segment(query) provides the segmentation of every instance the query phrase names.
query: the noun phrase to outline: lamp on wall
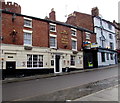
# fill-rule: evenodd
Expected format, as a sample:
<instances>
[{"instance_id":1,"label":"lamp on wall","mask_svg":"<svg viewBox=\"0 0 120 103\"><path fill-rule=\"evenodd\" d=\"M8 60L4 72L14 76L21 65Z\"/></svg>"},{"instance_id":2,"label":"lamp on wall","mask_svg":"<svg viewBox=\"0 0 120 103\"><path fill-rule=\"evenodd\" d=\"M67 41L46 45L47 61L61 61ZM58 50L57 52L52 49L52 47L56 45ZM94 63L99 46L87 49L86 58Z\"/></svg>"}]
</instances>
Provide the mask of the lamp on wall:
<instances>
[{"instance_id":1,"label":"lamp on wall","mask_svg":"<svg viewBox=\"0 0 120 103\"><path fill-rule=\"evenodd\" d=\"M13 42L15 42L16 34L17 36L17 31L14 29L10 34L12 37L13 38Z\"/></svg>"},{"instance_id":2,"label":"lamp on wall","mask_svg":"<svg viewBox=\"0 0 120 103\"><path fill-rule=\"evenodd\" d=\"M14 13L12 17L12 21L13 23L16 18L16 14Z\"/></svg>"}]
</instances>

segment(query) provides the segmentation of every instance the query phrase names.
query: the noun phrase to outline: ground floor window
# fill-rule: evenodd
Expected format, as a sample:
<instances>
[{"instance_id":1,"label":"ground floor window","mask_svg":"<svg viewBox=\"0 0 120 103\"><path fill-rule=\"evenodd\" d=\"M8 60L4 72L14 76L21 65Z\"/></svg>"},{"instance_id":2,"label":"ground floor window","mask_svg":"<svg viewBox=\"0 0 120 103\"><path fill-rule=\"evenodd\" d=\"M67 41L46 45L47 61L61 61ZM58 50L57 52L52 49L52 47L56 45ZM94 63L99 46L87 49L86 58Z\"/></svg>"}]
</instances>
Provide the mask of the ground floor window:
<instances>
[{"instance_id":1,"label":"ground floor window","mask_svg":"<svg viewBox=\"0 0 120 103\"><path fill-rule=\"evenodd\" d=\"M110 53L111 60L113 60L113 53Z\"/></svg>"},{"instance_id":2,"label":"ground floor window","mask_svg":"<svg viewBox=\"0 0 120 103\"><path fill-rule=\"evenodd\" d=\"M71 66L75 66L75 56L71 56Z\"/></svg>"},{"instance_id":3,"label":"ground floor window","mask_svg":"<svg viewBox=\"0 0 120 103\"><path fill-rule=\"evenodd\" d=\"M107 53L107 60L109 60L109 53Z\"/></svg>"},{"instance_id":4,"label":"ground floor window","mask_svg":"<svg viewBox=\"0 0 120 103\"><path fill-rule=\"evenodd\" d=\"M102 62L105 62L105 53L103 52L101 52L101 58Z\"/></svg>"},{"instance_id":5,"label":"ground floor window","mask_svg":"<svg viewBox=\"0 0 120 103\"><path fill-rule=\"evenodd\" d=\"M38 67L43 67L43 55L34 55L28 54L27 57L27 67L33 67L31 68Z\"/></svg>"}]
</instances>

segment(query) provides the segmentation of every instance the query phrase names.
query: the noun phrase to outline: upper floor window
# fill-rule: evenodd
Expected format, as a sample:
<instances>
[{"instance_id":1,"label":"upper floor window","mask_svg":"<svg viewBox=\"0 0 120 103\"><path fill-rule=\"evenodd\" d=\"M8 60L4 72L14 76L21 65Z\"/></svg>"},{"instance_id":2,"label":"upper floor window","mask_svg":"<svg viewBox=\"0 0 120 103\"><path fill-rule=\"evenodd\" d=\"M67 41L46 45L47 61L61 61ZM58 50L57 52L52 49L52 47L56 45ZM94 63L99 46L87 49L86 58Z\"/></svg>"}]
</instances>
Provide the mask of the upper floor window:
<instances>
[{"instance_id":1,"label":"upper floor window","mask_svg":"<svg viewBox=\"0 0 120 103\"><path fill-rule=\"evenodd\" d=\"M56 24L54 24L50 23L50 31L55 32L56 32Z\"/></svg>"},{"instance_id":2,"label":"upper floor window","mask_svg":"<svg viewBox=\"0 0 120 103\"><path fill-rule=\"evenodd\" d=\"M24 18L24 27L32 28L32 19L28 18Z\"/></svg>"},{"instance_id":3,"label":"upper floor window","mask_svg":"<svg viewBox=\"0 0 120 103\"><path fill-rule=\"evenodd\" d=\"M86 32L86 39L90 40L90 33Z\"/></svg>"},{"instance_id":4,"label":"upper floor window","mask_svg":"<svg viewBox=\"0 0 120 103\"><path fill-rule=\"evenodd\" d=\"M76 52L77 48L77 40L75 39L76 40L72 39L72 50L75 50Z\"/></svg>"},{"instance_id":5,"label":"upper floor window","mask_svg":"<svg viewBox=\"0 0 120 103\"><path fill-rule=\"evenodd\" d=\"M54 35L51 34L50 37L50 48L57 48L57 41L56 37L58 36Z\"/></svg>"},{"instance_id":6,"label":"upper floor window","mask_svg":"<svg viewBox=\"0 0 120 103\"><path fill-rule=\"evenodd\" d=\"M108 27L111 31L112 29L112 25L108 23Z\"/></svg>"},{"instance_id":7,"label":"upper floor window","mask_svg":"<svg viewBox=\"0 0 120 103\"><path fill-rule=\"evenodd\" d=\"M110 49L114 49L113 44L114 43L110 42Z\"/></svg>"},{"instance_id":8,"label":"upper floor window","mask_svg":"<svg viewBox=\"0 0 120 103\"><path fill-rule=\"evenodd\" d=\"M24 45L26 45L31 46L32 44L32 31L24 30L23 29L24 33Z\"/></svg>"},{"instance_id":9,"label":"upper floor window","mask_svg":"<svg viewBox=\"0 0 120 103\"><path fill-rule=\"evenodd\" d=\"M113 39L112 34L109 34L109 38L112 39Z\"/></svg>"},{"instance_id":10,"label":"upper floor window","mask_svg":"<svg viewBox=\"0 0 120 103\"><path fill-rule=\"evenodd\" d=\"M76 29L72 29L71 27L71 34L72 36L76 36Z\"/></svg>"}]
</instances>

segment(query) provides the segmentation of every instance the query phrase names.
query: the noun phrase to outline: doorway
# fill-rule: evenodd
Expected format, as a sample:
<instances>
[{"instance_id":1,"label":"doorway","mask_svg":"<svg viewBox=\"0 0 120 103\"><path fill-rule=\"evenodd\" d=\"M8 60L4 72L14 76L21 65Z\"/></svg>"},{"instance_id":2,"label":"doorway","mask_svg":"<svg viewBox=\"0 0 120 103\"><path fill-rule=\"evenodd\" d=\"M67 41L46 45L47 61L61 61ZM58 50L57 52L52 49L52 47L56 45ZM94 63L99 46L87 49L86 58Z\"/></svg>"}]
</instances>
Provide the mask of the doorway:
<instances>
[{"instance_id":1,"label":"doorway","mask_svg":"<svg viewBox=\"0 0 120 103\"><path fill-rule=\"evenodd\" d=\"M60 73L62 71L61 68L61 64L60 55L55 55L55 63L54 72L56 73Z\"/></svg>"},{"instance_id":2,"label":"doorway","mask_svg":"<svg viewBox=\"0 0 120 103\"><path fill-rule=\"evenodd\" d=\"M16 62L6 62L6 70L15 70L16 68Z\"/></svg>"}]
</instances>

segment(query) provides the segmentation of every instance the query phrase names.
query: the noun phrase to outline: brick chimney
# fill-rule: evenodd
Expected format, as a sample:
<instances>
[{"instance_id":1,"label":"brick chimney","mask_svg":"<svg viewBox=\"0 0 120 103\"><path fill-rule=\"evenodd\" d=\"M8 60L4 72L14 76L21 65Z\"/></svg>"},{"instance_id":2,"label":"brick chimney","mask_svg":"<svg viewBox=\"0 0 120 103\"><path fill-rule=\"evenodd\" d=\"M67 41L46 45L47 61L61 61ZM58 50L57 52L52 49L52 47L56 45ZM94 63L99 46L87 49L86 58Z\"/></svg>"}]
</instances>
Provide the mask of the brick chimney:
<instances>
[{"instance_id":1,"label":"brick chimney","mask_svg":"<svg viewBox=\"0 0 120 103\"><path fill-rule=\"evenodd\" d=\"M49 19L55 21L56 21L56 15L54 9L55 8L52 8L50 13L49 14Z\"/></svg>"},{"instance_id":2,"label":"brick chimney","mask_svg":"<svg viewBox=\"0 0 120 103\"><path fill-rule=\"evenodd\" d=\"M91 12L93 16L99 16L99 11L98 7L93 7L95 8L92 8Z\"/></svg>"}]
</instances>

